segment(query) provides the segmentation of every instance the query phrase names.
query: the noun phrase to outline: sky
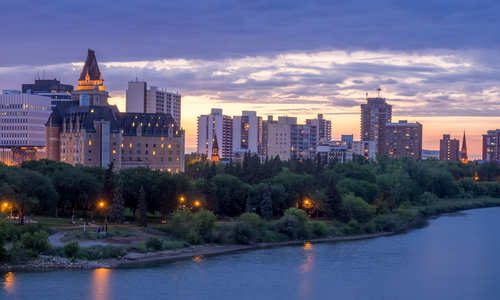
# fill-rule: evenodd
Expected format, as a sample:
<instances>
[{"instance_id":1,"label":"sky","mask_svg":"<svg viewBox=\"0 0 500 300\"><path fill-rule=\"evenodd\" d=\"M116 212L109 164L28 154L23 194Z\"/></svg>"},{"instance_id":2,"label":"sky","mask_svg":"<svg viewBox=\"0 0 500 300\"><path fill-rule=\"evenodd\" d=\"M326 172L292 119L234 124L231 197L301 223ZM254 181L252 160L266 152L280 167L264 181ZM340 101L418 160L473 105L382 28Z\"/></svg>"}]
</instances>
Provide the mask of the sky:
<instances>
[{"instance_id":1,"label":"sky","mask_svg":"<svg viewBox=\"0 0 500 300\"><path fill-rule=\"evenodd\" d=\"M196 140L196 116L210 112L210 108L222 108L227 115L238 115L243 110L256 110L259 115L292 115L302 121L319 113L332 120L334 137L349 133L359 137L360 111L359 104L365 102L366 92L370 97L377 96L377 87L393 107L393 122L402 119L423 123L425 149L439 149L439 138L446 132L459 139L466 132L470 157L481 156L481 136L486 130L500 128L500 1L481 0L471 1L460 0L408 1L384 0L374 1L320 0L314 1L272 0L136 1L107 1L18 0L1 2L0 9L1 44L0 49L0 89L20 89L21 83L31 83L35 77L57 78L64 83L75 85L89 47L95 50L112 103L124 110L127 81L138 79L182 94L182 125L186 130L186 152L194 151Z\"/></svg>"}]
</instances>

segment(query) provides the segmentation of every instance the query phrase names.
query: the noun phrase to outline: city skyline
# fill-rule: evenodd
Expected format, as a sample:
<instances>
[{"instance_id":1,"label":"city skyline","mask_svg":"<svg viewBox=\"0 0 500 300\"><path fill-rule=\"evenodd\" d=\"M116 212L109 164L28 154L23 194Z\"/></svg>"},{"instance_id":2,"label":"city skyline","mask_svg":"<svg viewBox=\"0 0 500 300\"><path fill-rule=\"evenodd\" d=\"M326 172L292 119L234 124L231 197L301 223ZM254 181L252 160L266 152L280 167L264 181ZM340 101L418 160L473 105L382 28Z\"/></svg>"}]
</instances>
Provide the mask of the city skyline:
<instances>
[{"instance_id":1,"label":"city skyline","mask_svg":"<svg viewBox=\"0 0 500 300\"><path fill-rule=\"evenodd\" d=\"M376 88L382 88L382 95L394 108L394 120L403 119L424 124L423 149L439 149L439 140L446 132L459 139L466 130L469 154L472 159L481 157L483 132L500 127L500 90L498 49L500 42L495 32L498 21L494 16L499 4L491 2L473 3L442 2L433 5L377 3L366 2L362 5L342 4L272 3L257 2L250 4L223 3L196 7L179 3L154 3L155 9L142 13L138 8L142 3L131 1L122 6L107 3L91 13L93 22L87 21L89 2L66 5L54 1L48 4L31 3L34 9L25 11L19 2L5 4L5 11L9 12L0 21L4 28L9 28L4 37L9 42L0 52L0 89L19 89L22 83L32 82L34 77L58 78L62 83L76 85L75 79L83 65L82 58L89 47L96 50L111 99L123 112L125 107L125 92L128 81L137 79L183 94L182 120L186 133L187 153L196 149L196 117L220 106L228 115L236 115L242 110L254 110L263 117L270 114L296 116L301 123L321 112L332 122L334 140L342 134L353 134L359 139L359 104L364 103L366 91L372 97L376 96ZM129 24L125 17L133 15L141 20L147 17L149 22ZM26 20L21 26L9 26L22 13ZM378 20L388 18L399 27L386 26ZM163 14L176 10L176 19L164 19ZM52 15L56 10L59 18L39 19L43 15ZM42 32L60 32L62 35L47 35ZM348 19L336 12L348 13ZM143 9L152 8L147 2ZM329 14L318 14L322 9Z\"/></svg>"}]
</instances>

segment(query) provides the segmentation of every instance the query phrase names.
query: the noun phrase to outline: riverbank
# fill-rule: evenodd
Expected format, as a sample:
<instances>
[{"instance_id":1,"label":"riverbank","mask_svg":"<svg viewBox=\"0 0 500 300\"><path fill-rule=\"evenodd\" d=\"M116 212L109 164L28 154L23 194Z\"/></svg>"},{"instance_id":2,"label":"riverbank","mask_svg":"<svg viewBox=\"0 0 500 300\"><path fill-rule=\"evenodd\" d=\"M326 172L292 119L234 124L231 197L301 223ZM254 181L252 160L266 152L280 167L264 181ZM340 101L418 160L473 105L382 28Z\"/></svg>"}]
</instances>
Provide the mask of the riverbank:
<instances>
[{"instance_id":1,"label":"riverbank","mask_svg":"<svg viewBox=\"0 0 500 300\"><path fill-rule=\"evenodd\" d=\"M62 269L73 270L104 268L132 267L152 263L173 261L187 259L200 258L204 256L211 256L265 248L290 246L295 245L301 245L305 243L314 243L335 242L368 239L397 234L416 228L421 227L427 220L438 217L442 215L466 210L500 206L500 198L476 198L474 199L454 199L442 200L429 206L421 207L415 207L407 210L409 218L396 230L374 233L326 237L322 238L293 240L278 242L272 242L256 243L248 245L230 244L207 244L191 246L184 248L141 253L137 252L130 252L119 258L96 260L82 260L42 255L36 259L27 262L22 264L0 264L0 271L37 271Z\"/></svg>"},{"instance_id":2,"label":"riverbank","mask_svg":"<svg viewBox=\"0 0 500 300\"><path fill-rule=\"evenodd\" d=\"M120 258L95 261L81 260L73 260L65 258L41 255L39 258L22 264L0 264L0 271L38 271L61 270L79 270L105 268L109 268L130 267L153 263L161 263L180 260L191 259L200 259L207 256L213 256L245 251L268 248L302 245L306 243L320 243L349 241L367 239L371 239L394 234L393 232L382 232L380 233L355 235L351 236L334 237L269 243L258 243L251 245L207 245L193 246L181 249L142 253L132 252Z\"/></svg>"}]
</instances>

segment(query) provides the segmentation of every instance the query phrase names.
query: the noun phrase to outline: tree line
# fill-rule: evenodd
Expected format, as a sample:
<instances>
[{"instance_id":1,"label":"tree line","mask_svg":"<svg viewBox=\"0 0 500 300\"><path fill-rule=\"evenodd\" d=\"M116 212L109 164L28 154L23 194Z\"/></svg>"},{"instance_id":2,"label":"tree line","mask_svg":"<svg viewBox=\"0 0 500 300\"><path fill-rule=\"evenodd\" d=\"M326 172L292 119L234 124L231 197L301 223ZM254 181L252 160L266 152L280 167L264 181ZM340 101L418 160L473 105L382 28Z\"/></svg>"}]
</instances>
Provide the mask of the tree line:
<instances>
[{"instance_id":1,"label":"tree line","mask_svg":"<svg viewBox=\"0 0 500 300\"><path fill-rule=\"evenodd\" d=\"M266 218L281 217L285 210L291 207L302 209L314 216L334 218L347 221L353 218L363 220L368 214L389 212L402 206L423 206L443 198L471 198L481 196L500 197L500 169L495 163L463 164L458 162L420 161L409 159L397 160L379 156L377 163L358 158L344 164L332 162L326 166L311 160L301 161L281 161L277 158L262 160L253 155L246 155L241 163L216 164L206 160L186 162L186 173L172 174L145 168L114 170L112 164L107 168L75 166L49 160L29 161L18 167L0 166L0 201L13 203L15 211L20 215L29 214L88 217L99 210L99 201L106 203L107 214L119 221L123 219L123 211L126 209L139 219L144 219L146 214L166 216L180 208L212 210L218 217L234 217L246 212L254 212Z\"/></svg>"}]
</instances>

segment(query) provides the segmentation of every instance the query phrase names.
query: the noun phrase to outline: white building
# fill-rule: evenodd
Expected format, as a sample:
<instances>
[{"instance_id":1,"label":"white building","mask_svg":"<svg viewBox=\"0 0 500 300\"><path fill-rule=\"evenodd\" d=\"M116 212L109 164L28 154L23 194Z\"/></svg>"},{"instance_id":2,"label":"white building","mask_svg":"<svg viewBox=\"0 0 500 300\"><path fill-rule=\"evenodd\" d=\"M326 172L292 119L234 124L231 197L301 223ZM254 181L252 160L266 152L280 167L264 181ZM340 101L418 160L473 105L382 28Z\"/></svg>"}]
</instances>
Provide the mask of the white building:
<instances>
[{"instance_id":1,"label":"white building","mask_svg":"<svg viewBox=\"0 0 500 300\"><path fill-rule=\"evenodd\" d=\"M330 145L320 145L316 147L316 152L318 156L322 163L327 164L331 162L345 163L353 159L353 151L346 145L328 144Z\"/></svg>"},{"instance_id":2,"label":"white building","mask_svg":"<svg viewBox=\"0 0 500 300\"><path fill-rule=\"evenodd\" d=\"M317 131L316 135L318 142L323 143L327 143L331 140L332 132L332 125L330 120L327 120L323 118L323 114L318 114L316 119L307 119L305 124L315 126Z\"/></svg>"},{"instance_id":3,"label":"white building","mask_svg":"<svg viewBox=\"0 0 500 300\"><path fill-rule=\"evenodd\" d=\"M181 127L181 95L177 93L169 92L163 89L159 89L158 87L152 86L148 89L147 87L147 83L143 81L132 81L128 83L128 87L126 91L126 112L151 113L166 113L171 114L178 126Z\"/></svg>"},{"instance_id":4,"label":"white building","mask_svg":"<svg viewBox=\"0 0 500 300\"><path fill-rule=\"evenodd\" d=\"M374 141L354 141L353 144L353 150L354 154L359 155L371 160L376 160L376 142Z\"/></svg>"},{"instance_id":5,"label":"white building","mask_svg":"<svg viewBox=\"0 0 500 300\"><path fill-rule=\"evenodd\" d=\"M259 145L261 138L262 133L260 131L259 121L262 122L261 120L257 115L255 111L242 111L242 116L233 116L233 121L232 130L233 128L232 139L233 153L258 153Z\"/></svg>"},{"instance_id":6,"label":"white building","mask_svg":"<svg viewBox=\"0 0 500 300\"><path fill-rule=\"evenodd\" d=\"M217 139L218 156L222 159L231 159L233 150L232 146L233 140L232 135L233 133L231 116L223 115L222 109L212 109L210 115L202 115L198 117L197 128L197 153L203 155L209 158L211 157L215 139Z\"/></svg>"},{"instance_id":7,"label":"white building","mask_svg":"<svg viewBox=\"0 0 500 300\"><path fill-rule=\"evenodd\" d=\"M4 95L0 95L0 147L44 147L46 143L45 136L45 125L51 112L51 99L47 97L27 94L8 94Z\"/></svg>"}]
</instances>

